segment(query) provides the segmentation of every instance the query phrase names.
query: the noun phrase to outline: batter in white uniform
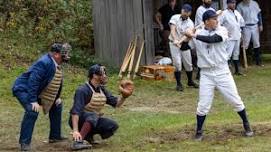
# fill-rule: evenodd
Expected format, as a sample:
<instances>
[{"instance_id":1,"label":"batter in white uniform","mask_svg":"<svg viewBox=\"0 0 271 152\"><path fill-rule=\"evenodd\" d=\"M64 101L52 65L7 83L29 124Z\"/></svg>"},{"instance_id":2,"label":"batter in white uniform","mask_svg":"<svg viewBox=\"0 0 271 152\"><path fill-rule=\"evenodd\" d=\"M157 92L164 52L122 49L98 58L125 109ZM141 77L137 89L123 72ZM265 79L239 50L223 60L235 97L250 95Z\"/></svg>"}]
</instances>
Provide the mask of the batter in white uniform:
<instances>
[{"instance_id":1,"label":"batter in white uniform","mask_svg":"<svg viewBox=\"0 0 271 152\"><path fill-rule=\"evenodd\" d=\"M198 88L198 84L195 83L192 79L192 75L193 71L192 62L191 51L187 41L183 42L179 45L179 40L183 37L186 30L190 28L190 29L194 29L194 25L192 21L189 17L191 15L192 7L192 6L188 4L184 4L182 8L181 13L173 16L172 17L169 22L171 31L169 38L170 42L169 41L170 50L173 62L173 66L174 65L176 70L174 74L175 74L176 84L177 82L176 89L178 91L183 91L183 87L181 81L181 77L182 63L184 67L185 68L188 80L188 86L191 86L195 88Z\"/></svg>"},{"instance_id":2,"label":"batter in white uniform","mask_svg":"<svg viewBox=\"0 0 271 152\"><path fill-rule=\"evenodd\" d=\"M245 26L243 30L244 47L247 49L248 49L251 39L253 43L254 53L254 58L257 66L263 66L262 64L260 48L260 38L259 33L263 30L262 21L261 10L259 7L258 3L253 0L244 0L238 4L237 9L241 14L243 17L245 22Z\"/></svg>"},{"instance_id":3,"label":"batter in white uniform","mask_svg":"<svg viewBox=\"0 0 271 152\"><path fill-rule=\"evenodd\" d=\"M244 27L244 20L240 13L236 10L235 9L236 4L236 0L227 0L227 9L223 11L223 12L219 19L220 19L220 24L225 27L228 31L229 32L228 34L229 38L227 43L227 47L226 49L229 54L229 60L232 56L233 63L235 68L235 74L238 75L242 75L241 71L240 73L239 63L240 47L241 31L241 27Z\"/></svg>"},{"instance_id":4,"label":"batter in white uniform","mask_svg":"<svg viewBox=\"0 0 271 152\"><path fill-rule=\"evenodd\" d=\"M197 30L195 34L191 30L186 32L186 36L193 38L193 42L195 47L196 47L198 59L198 65L201 69L200 81L199 96L199 100L197 110L197 126L195 138L200 141L203 137L203 132L202 127L205 119L211 107L214 95L215 88L221 93L228 103L229 103L233 106L235 110L240 116L242 118L246 136L253 136L253 132L250 127L247 117L245 107L238 93L235 83L228 66L228 53L226 50L226 41L228 38L228 33L226 28L222 26L218 26L217 15L215 11L209 10L203 14L203 21L205 25L204 29Z\"/></svg>"}]
</instances>

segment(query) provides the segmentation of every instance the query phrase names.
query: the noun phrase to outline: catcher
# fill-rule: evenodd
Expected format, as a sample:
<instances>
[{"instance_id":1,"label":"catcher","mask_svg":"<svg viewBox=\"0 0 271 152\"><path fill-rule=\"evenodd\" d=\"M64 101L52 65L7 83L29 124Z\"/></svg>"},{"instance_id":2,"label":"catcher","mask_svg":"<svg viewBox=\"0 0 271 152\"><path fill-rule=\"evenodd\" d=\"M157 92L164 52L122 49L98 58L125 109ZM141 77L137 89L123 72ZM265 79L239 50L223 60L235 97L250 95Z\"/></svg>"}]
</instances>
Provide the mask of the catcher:
<instances>
[{"instance_id":1,"label":"catcher","mask_svg":"<svg viewBox=\"0 0 271 152\"><path fill-rule=\"evenodd\" d=\"M102 108L107 104L113 107L120 107L124 102L126 98L132 95L134 87L133 82L129 80L122 80L119 87L121 96L120 97L116 97L106 90L104 86L107 81L107 77L105 67L99 64L91 66L88 72L88 76L89 80L84 84L77 89L75 93L73 105L70 112L70 118L69 123L73 131L72 135L74 140L72 146L71 145L72 150L76 150L87 149L91 148L94 143L93 136L98 133L103 140L112 136L118 128L118 124L114 121L108 118L103 117ZM83 143L84 140L88 141L88 143Z\"/></svg>"}]
</instances>

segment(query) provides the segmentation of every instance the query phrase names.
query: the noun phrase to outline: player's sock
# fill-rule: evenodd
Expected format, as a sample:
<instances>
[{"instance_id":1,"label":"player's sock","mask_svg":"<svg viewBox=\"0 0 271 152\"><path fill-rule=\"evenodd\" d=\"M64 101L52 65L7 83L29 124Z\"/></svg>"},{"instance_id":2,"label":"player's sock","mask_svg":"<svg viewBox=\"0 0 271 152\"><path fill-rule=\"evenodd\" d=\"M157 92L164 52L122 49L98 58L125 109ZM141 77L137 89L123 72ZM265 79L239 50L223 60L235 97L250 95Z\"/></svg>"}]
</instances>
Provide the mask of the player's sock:
<instances>
[{"instance_id":1,"label":"player's sock","mask_svg":"<svg viewBox=\"0 0 271 152\"><path fill-rule=\"evenodd\" d=\"M182 85L181 84L181 72L179 71L175 71L174 73L177 85L178 86Z\"/></svg>"},{"instance_id":2,"label":"player's sock","mask_svg":"<svg viewBox=\"0 0 271 152\"><path fill-rule=\"evenodd\" d=\"M239 68L239 60L233 60L234 65L235 69L235 74L236 74L240 73Z\"/></svg>"},{"instance_id":3,"label":"player's sock","mask_svg":"<svg viewBox=\"0 0 271 152\"><path fill-rule=\"evenodd\" d=\"M193 72L191 71L186 71L187 76L188 80L188 83L193 83L192 76L193 76Z\"/></svg>"},{"instance_id":4,"label":"player's sock","mask_svg":"<svg viewBox=\"0 0 271 152\"><path fill-rule=\"evenodd\" d=\"M199 80L200 78L200 68L198 68L196 79Z\"/></svg>"},{"instance_id":5,"label":"player's sock","mask_svg":"<svg viewBox=\"0 0 271 152\"><path fill-rule=\"evenodd\" d=\"M245 130L245 136L249 137L253 136L254 133L253 132L248 121L246 111L245 109L239 112L238 113L243 121L243 126Z\"/></svg>"},{"instance_id":6,"label":"player's sock","mask_svg":"<svg viewBox=\"0 0 271 152\"><path fill-rule=\"evenodd\" d=\"M204 123L206 116L207 115L201 116L197 115L197 128L196 132L198 133L202 133L202 127Z\"/></svg>"},{"instance_id":7,"label":"player's sock","mask_svg":"<svg viewBox=\"0 0 271 152\"><path fill-rule=\"evenodd\" d=\"M246 110L245 109L243 110L238 112L238 113L241 118L243 122L244 123L248 123L247 114L246 115Z\"/></svg>"},{"instance_id":8,"label":"player's sock","mask_svg":"<svg viewBox=\"0 0 271 152\"><path fill-rule=\"evenodd\" d=\"M91 126L90 122L85 121L80 131L80 133L82 137L83 140L86 136L91 130Z\"/></svg>"},{"instance_id":9,"label":"player's sock","mask_svg":"<svg viewBox=\"0 0 271 152\"><path fill-rule=\"evenodd\" d=\"M193 71L186 71L187 76L188 80L188 86L193 86L191 87L198 88L199 87L198 84L196 84L193 80Z\"/></svg>"},{"instance_id":10,"label":"player's sock","mask_svg":"<svg viewBox=\"0 0 271 152\"><path fill-rule=\"evenodd\" d=\"M256 64L257 65L261 65L262 63L261 64L262 60L261 62L260 52L260 48L254 48L254 56Z\"/></svg>"}]
</instances>

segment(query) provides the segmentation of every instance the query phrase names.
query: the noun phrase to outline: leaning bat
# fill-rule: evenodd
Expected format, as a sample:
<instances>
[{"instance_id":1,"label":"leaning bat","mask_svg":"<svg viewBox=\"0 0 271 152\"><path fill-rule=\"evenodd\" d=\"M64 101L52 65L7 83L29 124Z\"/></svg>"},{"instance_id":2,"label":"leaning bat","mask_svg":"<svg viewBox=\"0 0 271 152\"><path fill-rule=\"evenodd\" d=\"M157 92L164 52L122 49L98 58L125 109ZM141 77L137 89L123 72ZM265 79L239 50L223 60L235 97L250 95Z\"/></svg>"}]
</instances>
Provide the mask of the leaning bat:
<instances>
[{"instance_id":1,"label":"leaning bat","mask_svg":"<svg viewBox=\"0 0 271 152\"><path fill-rule=\"evenodd\" d=\"M126 54L124 58L123 62L120 69L119 75L120 79L122 77L122 73L125 72L125 68L124 70L125 64L127 61L131 52L132 47L133 43L133 39L129 44L128 48L127 49Z\"/></svg>"},{"instance_id":2,"label":"leaning bat","mask_svg":"<svg viewBox=\"0 0 271 152\"><path fill-rule=\"evenodd\" d=\"M134 75L133 73L133 78L135 78L136 74L138 71L141 58L143 50L144 50L144 47L145 41L143 40L140 51L137 62L135 68Z\"/></svg>"},{"instance_id":3,"label":"leaning bat","mask_svg":"<svg viewBox=\"0 0 271 152\"><path fill-rule=\"evenodd\" d=\"M127 77L129 80L131 78L131 74L133 66L134 58L137 45L137 38L136 36L135 43L133 49L131 53L131 58L129 62L129 65Z\"/></svg>"},{"instance_id":4,"label":"leaning bat","mask_svg":"<svg viewBox=\"0 0 271 152\"><path fill-rule=\"evenodd\" d=\"M244 67L246 71L248 68L247 58L245 45L244 40L243 38L242 41L242 48L244 63Z\"/></svg>"}]
</instances>

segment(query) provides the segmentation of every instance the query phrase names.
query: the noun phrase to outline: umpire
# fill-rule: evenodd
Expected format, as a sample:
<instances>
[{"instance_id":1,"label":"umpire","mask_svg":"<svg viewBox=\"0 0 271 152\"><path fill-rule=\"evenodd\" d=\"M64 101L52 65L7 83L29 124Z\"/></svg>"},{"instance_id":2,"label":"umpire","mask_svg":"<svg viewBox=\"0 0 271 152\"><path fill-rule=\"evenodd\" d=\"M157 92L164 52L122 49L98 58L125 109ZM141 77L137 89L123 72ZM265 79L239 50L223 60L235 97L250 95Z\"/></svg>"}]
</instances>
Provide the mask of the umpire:
<instances>
[{"instance_id":1,"label":"umpire","mask_svg":"<svg viewBox=\"0 0 271 152\"><path fill-rule=\"evenodd\" d=\"M42 107L45 114L49 113L50 123L50 128L49 143L53 143L67 139L61 136L61 124L62 102L60 98L61 91L63 78L61 67L60 65L64 62L67 62L69 59L69 53L71 49L71 45L67 44L56 43L51 46L51 51L43 56L30 67L28 71L19 76L16 80L12 88L13 94L19 101L25 111L23 119L21 125L20 137L19 142L21 145L21 151L30 151L31 149L30 145L34 128L34 126L38 116L40 108Z\"/></svg>"}]
</instances>

